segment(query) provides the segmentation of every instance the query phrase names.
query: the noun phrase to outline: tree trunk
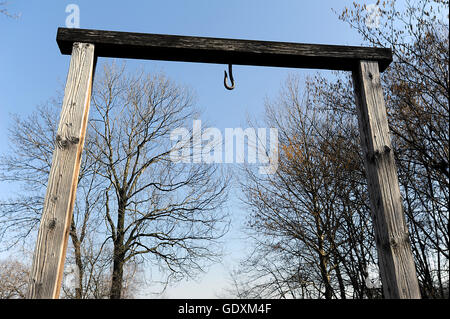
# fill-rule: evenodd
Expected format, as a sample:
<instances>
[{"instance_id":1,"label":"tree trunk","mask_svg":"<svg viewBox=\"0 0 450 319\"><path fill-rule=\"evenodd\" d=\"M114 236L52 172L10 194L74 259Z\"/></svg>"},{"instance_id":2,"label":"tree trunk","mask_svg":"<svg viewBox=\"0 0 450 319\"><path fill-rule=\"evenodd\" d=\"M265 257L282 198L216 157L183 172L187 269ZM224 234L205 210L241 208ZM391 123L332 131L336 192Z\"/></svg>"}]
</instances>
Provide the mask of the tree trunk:
<instances>
[{"instance_id":1,"label":"tree trunk","mask_svg":"<svg viewBox=\"0 0 450 319\"><path fill-rule=\"evenodd\" d=\"M120 299L121 297L123 281L123 272L125 256L124 237L124 231L125 213L126 201L122 199L119 199L118 211L117 228L116 238L114 243L113 269L110 295L110 299Z\"/></svg>"},{"instance_id":2,"label":"tree trunk","mask_svg":"<svg viewBox=\"0 0 450 319\"><path fill-rule=\"evenodd\" d=\"M120 299L121 297L122 290L123 276L123 266L124 264L122 255L123 255L120 251L116 251L116 248L114 248L114 253L113 270L111 287L110 294L110 299Z\"/></svg>"},{"instance_id":3,"label":"tree trunk","mask_svg":"<svg viewBox=\"0 0 450 319\"><path fill-rule=\"evenodd\" d=\"M82 299L83 285L82 287L83 272L83 268L81 256L81 249L79 241L75 247L75 261L77 268L78 272L76 275L75 299Z\"/></svg>"},{"instance_id":4,"label":"tree trunk","mask_svg":"<svg viewBox=\"0 0 450 319\"><path fill-rule=\"evenodd\" d=\"M75 262L78 272L76 275L75 299L82 299L83 288L82 284L83 274L83 267L81 253L81 243L77 235L76 231L76 227L74 221L72 220L71 230L70 235L74 249L75 258Z\"/></svg>"},{"instance_id":5,"label":"tree trunk","mask_svg":"<svg viewBox=\"0 0 450 319\"><path fill-rule=\"evenodd\" d=\"M324 250L323 243L323 235L319 232L318 240L319 256L319 266L322 279L325 286L325 299L332 299L332 294L333 290L330 283L330 277L327 270L328 258ZM317 228L319 229L318 225Z\"/></svg>"},{"instance_id":6,"label":"tree trunk","mask_svg":"<svg viewBox=\"0 0 450 319\"><path fill-rule=\"evenodd\" d=\"M325 286L325 299L332 299L333 291L333 290L330 284L330 278L326 268L327 268L327 260L326 255L325 257L321 251L320 253L320 270L322 279Z\"/></svg>"},{"instance_id":7,"label":"tree trunk","mask_svg":"<svg viewBox=\"0 0 450 319\"><path fill-rule=\"evenodd\" d=\"M83 297L83 268L81 256L81 251L79 246L78 248L78 252L76 252L76 263L78 271L77 277L77 281L76 283L77 287L75 289L76 295L76 299L82 299Z\"/></svg>"},{"instance_id":8,"label":"tree trunk","mask_svg":"<svg viewBox=\"0 0 450 319\"><path fill-rule=\"evenodd\" d=\"M335 270L338 281L340 291L340 295L341 299L346 299L345 289L345 285L343 280L339 265L337 265ZM335 260L335 263L337 263L337 257Z\"/></svg>"}]
</instances>

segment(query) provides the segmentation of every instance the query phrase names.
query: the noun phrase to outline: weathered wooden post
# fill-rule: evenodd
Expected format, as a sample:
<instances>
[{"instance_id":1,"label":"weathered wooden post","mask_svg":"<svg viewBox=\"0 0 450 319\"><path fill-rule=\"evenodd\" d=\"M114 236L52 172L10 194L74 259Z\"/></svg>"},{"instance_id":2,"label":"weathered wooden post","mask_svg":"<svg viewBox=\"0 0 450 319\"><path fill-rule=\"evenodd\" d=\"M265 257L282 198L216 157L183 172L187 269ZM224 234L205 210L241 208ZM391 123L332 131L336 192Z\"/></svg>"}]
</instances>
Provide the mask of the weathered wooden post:
<instances>
[{"instance_id":1,"label":"weathered wooden post","mask_svg":"<svg viewBox=\"0 0 450 319\"><path fill-rule=\"evenodd\" d=\"M85 138L91 95L93 76L95 66L94 45L86 43L74 43L59 124L55 142L55 146L41 221L33 261L28 294L28 298L39 299L59 298L67 245L75 199L82 152Z\"/></svg>"},{"instance_id":2,"label":"weathered wooden post","mask_svg":"<svg viewBox=\"0 0 450 319\"><path fill-rule=\"evenodd\" d=\"M357 106L361 143L365 160L365 166L371 205L372 216L378 253L379 266L381 279L383 286L383 291L386 298L398 298L405 299L420 298L420 292L408 234L409 234L404 215L395 162L391 144L385 104L380 79L379 66L377 61L367 61L361 60L353 72L353 82Z\"/></svg>"}]
</instances>

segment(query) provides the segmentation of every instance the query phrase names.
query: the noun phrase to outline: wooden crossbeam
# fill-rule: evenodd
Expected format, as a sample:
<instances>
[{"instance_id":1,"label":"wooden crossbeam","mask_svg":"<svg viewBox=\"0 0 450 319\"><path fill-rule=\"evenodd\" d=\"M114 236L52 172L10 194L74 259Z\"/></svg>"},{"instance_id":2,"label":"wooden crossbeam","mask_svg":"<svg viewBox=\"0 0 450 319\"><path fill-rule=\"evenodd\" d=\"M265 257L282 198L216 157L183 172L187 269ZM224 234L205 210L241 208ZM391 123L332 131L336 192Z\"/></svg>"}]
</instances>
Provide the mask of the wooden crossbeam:
<instances>
[{"instance_id":1,"label":"wooden crossbeam","mask_svg":"<svg viewBox=\"0 0 450 319\"><path fill-rule=\"evenodd\" d=\"M74 42L90 43L95 45L97 56L103 57L161 60L226 64L320 69L341 70L353 71L357 69L359 60L377 61L382 73L392 61L392 49L385 48L344 46L263 41L232 39L185 36L154 34L78 29L59 28L57 34L57 42L62 54L71 54L72 46Z\"/></svg>"}]
</instances>

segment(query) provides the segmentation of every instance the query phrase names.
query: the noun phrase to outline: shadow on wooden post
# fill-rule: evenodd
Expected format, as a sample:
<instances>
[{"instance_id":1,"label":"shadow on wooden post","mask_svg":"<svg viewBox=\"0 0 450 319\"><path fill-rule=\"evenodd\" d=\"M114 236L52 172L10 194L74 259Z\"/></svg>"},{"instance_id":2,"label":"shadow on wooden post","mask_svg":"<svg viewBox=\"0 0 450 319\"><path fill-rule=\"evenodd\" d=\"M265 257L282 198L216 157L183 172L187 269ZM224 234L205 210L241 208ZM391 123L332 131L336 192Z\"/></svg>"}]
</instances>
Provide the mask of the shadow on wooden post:
<instances>
[{"instance_id":1,"label":"shadow on wooden post","mask_svg":"<svg viewBox=\"0 0 450 319\"><path fill-rule=\"evenodd\" d=\"M95 66L94 45L83 43L74 43L59 124L55 142L55 146L40 225L33 261L29 285L28 298L37 299L55 299L59 298L60 291L70 227L73 212L81 160L85 137L91 96L93 76Z\"/></svg>"},{"instance_id":2,"label":"shadow on wooden post","mask_svg":"<svg viewBox=\"0 0 450 319\"><path fill-rule=\"evenodd\" d=\"M395 162L391 144L385 104L380 79L378 61L359 61L357 69L353 73L353 82L357 106L361 144L365 160L365 166L371 205L372 217L378 254L380 274L385 298L415 299L421 297L409 238L409 234L404 215Z\"/></svg>"}]
</instances>

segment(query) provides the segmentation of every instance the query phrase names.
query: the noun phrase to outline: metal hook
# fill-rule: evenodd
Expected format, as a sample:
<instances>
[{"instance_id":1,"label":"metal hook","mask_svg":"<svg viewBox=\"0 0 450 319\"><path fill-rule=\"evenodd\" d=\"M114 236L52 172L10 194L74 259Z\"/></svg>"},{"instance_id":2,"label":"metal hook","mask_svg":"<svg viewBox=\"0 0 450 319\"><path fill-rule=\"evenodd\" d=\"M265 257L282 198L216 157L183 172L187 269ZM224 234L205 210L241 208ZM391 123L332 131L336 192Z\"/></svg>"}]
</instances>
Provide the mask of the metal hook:
<instances>
[{"instance_id":1,"label":"metal hook","mask_svg":"<svg viewBox=\"0 0 450 319\"><path fill-rule=\"evenodd\" d=\"M228 76L226 71L224 71L225 76L224 77L224 84L225 88L229 90L233 90L235 88L235 84L232 72L232 66L230 63L228 66L229 75L230 75L231 86L229 86L227 82Z\"/></svg>"}]
</instances>

